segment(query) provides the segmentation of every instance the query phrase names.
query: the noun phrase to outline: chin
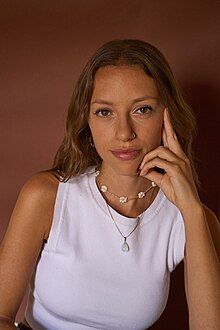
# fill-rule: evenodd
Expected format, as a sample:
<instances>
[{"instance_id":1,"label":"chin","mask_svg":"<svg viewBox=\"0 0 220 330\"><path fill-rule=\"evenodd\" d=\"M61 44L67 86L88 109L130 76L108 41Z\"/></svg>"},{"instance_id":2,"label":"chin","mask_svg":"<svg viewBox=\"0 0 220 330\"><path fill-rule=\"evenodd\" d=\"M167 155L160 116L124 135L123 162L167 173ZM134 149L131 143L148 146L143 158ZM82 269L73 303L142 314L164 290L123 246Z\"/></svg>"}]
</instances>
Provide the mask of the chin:
<instances>
[{"instance_id":1,"label":"chin","mask_svg":"<svg viewBox=\"0 0 220 330\"><path fill-rule=\"evenodd\" d=\"M140 164L140 162L134 162L130 163L122 162L122 164L118 164L112 167L115 173L119 174L117 175L130 176L136 176L137 174L138 168Z\"/></svg>"}]
</instances>

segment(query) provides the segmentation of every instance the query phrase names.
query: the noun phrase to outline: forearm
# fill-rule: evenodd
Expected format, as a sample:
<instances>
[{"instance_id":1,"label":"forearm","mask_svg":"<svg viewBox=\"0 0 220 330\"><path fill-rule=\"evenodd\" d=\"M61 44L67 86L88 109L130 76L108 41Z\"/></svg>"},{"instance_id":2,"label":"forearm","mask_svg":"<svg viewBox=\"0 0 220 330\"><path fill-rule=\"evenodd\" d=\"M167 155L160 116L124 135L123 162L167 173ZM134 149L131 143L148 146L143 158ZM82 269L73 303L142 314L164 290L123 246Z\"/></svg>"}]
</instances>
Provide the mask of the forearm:
<instances>
[{"instance_id":1,"label":"forearm","mask_svg":"<svg viewBox=\"0 0 220 330\"><path fill-rule=\"evenodd\" d=\"M202 206L196 206L187 214L183 215L186 233L186 244L185 271L186 271L185 278L187 285L187 298L189 313L189 318L190 330L218 330L220 322L220 267L218 259L206 220L205 214Z\"/></svg>"}]
</instances>

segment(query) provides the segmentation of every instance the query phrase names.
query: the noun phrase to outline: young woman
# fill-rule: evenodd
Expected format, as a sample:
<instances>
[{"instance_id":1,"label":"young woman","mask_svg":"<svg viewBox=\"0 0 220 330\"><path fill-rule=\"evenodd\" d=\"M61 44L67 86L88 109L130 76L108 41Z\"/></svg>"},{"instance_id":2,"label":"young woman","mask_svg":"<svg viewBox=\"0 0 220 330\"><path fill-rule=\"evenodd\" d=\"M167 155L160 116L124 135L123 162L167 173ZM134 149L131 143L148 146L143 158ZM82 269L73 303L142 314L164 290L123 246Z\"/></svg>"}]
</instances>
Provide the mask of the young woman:
<instances>
[{"instance_id":1,"label":"young woman","mask_svg":"<svg viewBox=\"0 0 220 330\"><path fill-rule=\"evenodd\" d=\"M191 143L196 127L194 117L189 107L184 101L165 57L153 46L141 40L111 40L97 50L86 65L77 82L68 112L66 136L56 155L53 168L35 175L27 181L21 191L1 247L0 258L0 301L1 329L15 329L14 320L28 283L30 284L29 296L23 323L35 330L109 329L132 330L146 329L156 322L165 308L169 292L170 272L184 259L185 287L189 311L189 322L191 330L204 329L217 330L220 323L219 302L220 271L218 258L219 248L219 224L214 214L201 202L197 190L198 180L192 158Z\"/></svg>"}]
</instances>

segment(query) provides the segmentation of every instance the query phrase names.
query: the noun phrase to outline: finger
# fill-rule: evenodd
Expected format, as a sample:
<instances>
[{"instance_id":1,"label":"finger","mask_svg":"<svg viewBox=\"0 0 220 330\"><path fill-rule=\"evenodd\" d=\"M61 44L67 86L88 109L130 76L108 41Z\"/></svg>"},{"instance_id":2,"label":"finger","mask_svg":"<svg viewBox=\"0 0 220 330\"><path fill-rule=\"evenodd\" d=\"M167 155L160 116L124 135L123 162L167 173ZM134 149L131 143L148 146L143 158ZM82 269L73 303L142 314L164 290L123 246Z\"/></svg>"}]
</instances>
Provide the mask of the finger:
<instances>
[{"instance_id":1,"label":"finger","mask_svg":"<svg viewBox=\"0 0 220 330\"><path fill-rule=\"evenodd\" d=\"M167 138L174 138L174 133L175 133L172 125L170 115L167 107L166 109L165 107L164 112L164 126L166 133Z\"/></svg>"},{"instance_id":2,"label":"finger","mask_svg":"<svg viewBox=\"0 0 220 330\"><path fill-rule=\"evenodd\" d=\"M163 126L162 137L163 145L164 147L168 147L167 138L165 129Z\"/></svg>"},{"instance_id":3,"label":"finger","mask_svg":"<svg viewBox=\"0 0 220 330\"><path fill-rule=\"evenodd\" d=\"M141 170L140 175L141 176L145 176L148 172L150 170L155 167L158 167L166 171L169 176L173 176L178 173L176 172L181 170L178 164L173 164L165 160L163 160L159 158L154 158L154 159L146 163L145 164Z\"/></svg>"},{"instance_id":4,"label":"finger","mask_svg":"<svg viewBox=\"0 0 220 330\"><path fill-rule=\"evenodd\" d=\"M140 164L140 169L142 169L145 163L146 163L157 157L161 159L163 159L169 162L176 164L178 164L184 172L187 172L188 168L188 163L187 163L181 158L180 158L170 150L162 146L160 146L147 154L146 154L142 161L141 166Z\"/></svg>"},{"instance_id":5,"label":"finger","mask_svg":"<svg viewBox=\"0 0 220 330\"><path fill-rule=\"evenodd\" d=\"M145 175L145 179L146 177L147 179L152 181L159 187L161 187L162 177L163 179L163 174L157 173L157 172L153 170L149 170L149 172Z\"/></svg>"},{"instance_id":6,"label":"finger","mask_svg":"<svg viewBox=\"0 0 220 330\"><path fill-rule=\"evenodd\" d=\"M179 142L175 132L172 125L169 113L167 107L164 111L164 128L166 133L168 148L176 154L181 158L185 158L185 154Z\"/></svg>"}]
</instances>

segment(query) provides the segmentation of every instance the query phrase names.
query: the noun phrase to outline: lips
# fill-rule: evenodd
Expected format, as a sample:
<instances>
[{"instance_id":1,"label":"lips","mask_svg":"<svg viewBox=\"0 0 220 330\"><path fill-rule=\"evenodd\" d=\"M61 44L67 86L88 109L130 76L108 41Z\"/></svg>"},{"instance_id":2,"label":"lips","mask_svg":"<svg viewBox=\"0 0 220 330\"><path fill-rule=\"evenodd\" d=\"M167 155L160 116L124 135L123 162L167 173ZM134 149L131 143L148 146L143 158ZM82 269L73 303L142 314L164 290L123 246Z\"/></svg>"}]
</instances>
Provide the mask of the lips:
<instances>
[{"instance_id":1,"label":"lips","mask_svg":"<svg viewBox=\"0 0 220 330\"><path fill-rule=\"evenodd\" d=\"M127 149L116 149L118 150L113 150L111 151L114 156L119 159L123 160L127 160L134 159L139 155L141 150L129 149L125 150Z\"/></svg>"}]
</instances>

